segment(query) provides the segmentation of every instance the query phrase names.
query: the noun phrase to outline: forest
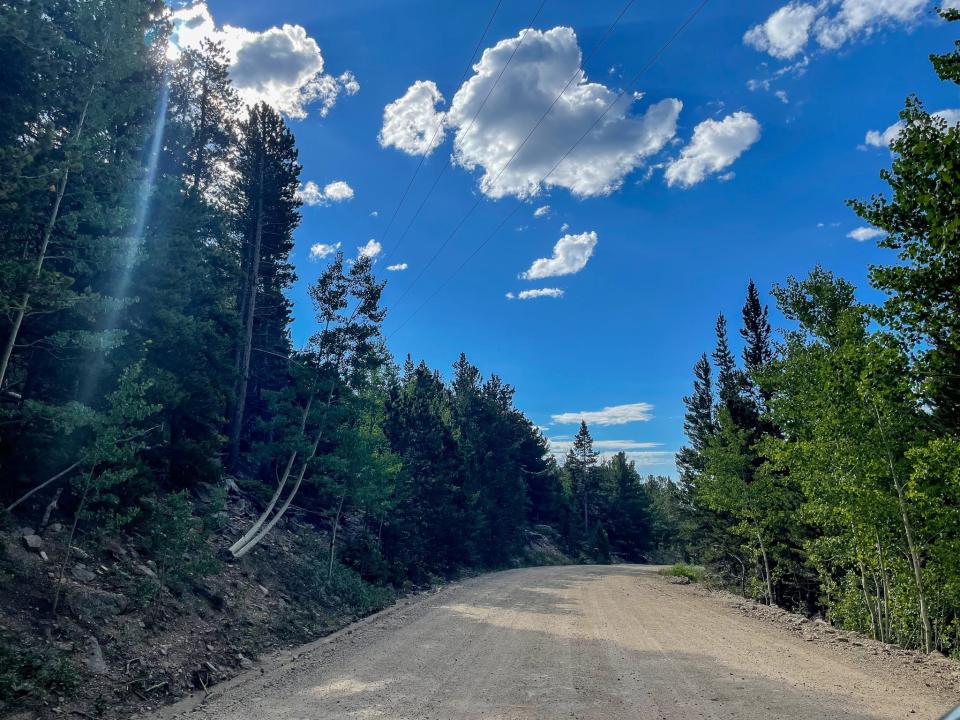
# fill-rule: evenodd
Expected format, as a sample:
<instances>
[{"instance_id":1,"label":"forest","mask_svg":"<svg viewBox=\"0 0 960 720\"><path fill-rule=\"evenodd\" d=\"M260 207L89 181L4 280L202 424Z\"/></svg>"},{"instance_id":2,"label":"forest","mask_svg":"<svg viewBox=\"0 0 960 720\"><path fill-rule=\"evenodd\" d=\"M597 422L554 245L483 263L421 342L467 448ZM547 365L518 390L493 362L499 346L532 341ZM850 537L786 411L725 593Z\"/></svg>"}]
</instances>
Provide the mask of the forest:
<instances>
[{"instance_id":1,"label":"forest","mask_svg":"<svg viewBox=\"0 0 960 720\"><path fill-rule=\"evenodd\" d=\"M901 130L892 144L893 164L880 174L890 193L848 202L854 213L884 233L878 245L892 251L889 264L869 268L869 285L886 299L877 305L858 301L855 286L821 267L772 287L771 296L788 327L775 334L759 292L750 281L742 311L740 363L732 352L726 318L716 318L716 346L695 363L693 392L685 399L687 444L677 455L684 512L686 554L705 563L740 592L810 614L822 613L832 622L890 644L955 655L960 651L960 257L958 173L960 166L960 129L927 112L919 98L909 97L901 114ZM929 58L940 80L960 84L960 50ZM940 13L951 22L960 19L957 10Z\"/></svg>"},{"instance_id":2,"label":"forest","mask_svg":"<svg viewBox=\"0 0 960 720\"><path fill-rule=\"evenodd\" d=\"M59 618L78 556L122 538L153 564L137 599L145 607L162 606L190 584L241 561L294 518L311 528L317 573L303 583L304 602L321 602L348 587L396 593L469 572L548 560L528 554L531 538L546 539L567 562L696 562L728 588L908 647L960 653L960 132L908 98L887 181L891 195L850 202L855 213L887 234L879 243L897 256L870 271L871 284L888 298L880 306L860 303L851 284L820 267L771 289L773 300L790 327L775 334L759 290L750 282L742 312L742 359L732 351L726 319L718 317L716 347L697 362L684 425L689 442L677 455L679 478L643 477L623 453L601 458L584 422L565 458L555 458L544 435L514 404L514 389L495 373L486 377L462 353L447 374L410 357L395 361L380 331L387 312L373 258L336 255L310 280L314 332L301 348L291 338L294 233L300 221L300 167L295 137L280 113L263 103L240 110L223 47L213 42L168 59L169 12L161 0L44 0L0 5L0 441L0 498L4 529L28 527L27 545L58 524L56 567L43 575L39 616ZM41 687L21 639L2 634L0 658L19 658L23 669L0 676L0 687L16 696ZM227 484L256 510L238 535L224 529ZM931 60L944 82L960 83L960 50ZM3 582L24 582L14 561L0 556Z\"/></svg>"},{"instance_id":3,"label":"forest","mask_svg":"<svg viewBox=\"0 0 960 720\"><path fill-rule=\"evenodd\" d=\"M677 493L669 479L642 478L623 454L601 461L584 424L570 454L558 464L541 432L513 405L514 390L496 375L485 377L461 354L448 377L410 358L397 365L384 343L382 289L371 258L334 256L310 283L315 328L306 345L294 348L290 332L292 306L285 293L297 277L289 259L300 217L300 167L295 139L283 116L264 103L242 110L229 78L225 50L214 42L167 59L168 11L160 0L44 0L0 7L0 49L5 59L0 86L0 386L0 496L6 528L27 527L23 542L38 544L49 526L63 527L55 569L43 579L40 615L59 618L80 553L124 537L157 569L138 592L144 606L161 605L191 583L251 553L292 515L316 528L315 558L324 568L309 591L319 604L337 588L362 586L400 591L476 569L507 567L522 561L532 527L572 560L643 560L661 544L669 552L672 533L652 523L650 506ZM224 538L225 478L258 509L242 535ZM26 582L12 558L5 561L3 578L13 584ZM24 655L17 638L4 637L6 658ZM7 679L6 690L24 686L24 678Z\"/></svg>"}]
</instances>

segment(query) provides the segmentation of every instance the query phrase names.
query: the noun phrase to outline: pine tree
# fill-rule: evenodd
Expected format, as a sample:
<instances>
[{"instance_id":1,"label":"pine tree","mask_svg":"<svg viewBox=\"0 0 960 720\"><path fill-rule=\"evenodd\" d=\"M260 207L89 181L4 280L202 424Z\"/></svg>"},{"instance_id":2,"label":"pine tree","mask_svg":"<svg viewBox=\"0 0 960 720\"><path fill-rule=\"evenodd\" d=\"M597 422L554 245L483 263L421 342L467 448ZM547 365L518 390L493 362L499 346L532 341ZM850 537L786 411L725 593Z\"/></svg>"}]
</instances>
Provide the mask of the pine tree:
<instances>
[{"instance_id":1,"label":"pine tree","mask_svg":"<svg viewBox=\"0 0 960 720\"><path fill-rule=\"evenodd\" d=\"M745 341L743 352L744 365L747 372L753 374L761 371L768 366L772 358L771 336L772 331L768 318L768 309L766 305L762 305L756 286L751 278L748 285L747 296L742 310L743 324L740 333Z\"/></svg>"},{"instance_id":2,"label":"pine tree","mask_svg":"<svg viewBox=\"0 0 960 720\"><path fill-rule=\"evenodd\" d=\"M593 448L593 441L585 421L581 421L580 429L574 439L564 467L570 476L571 482L571 489L581 508L584 536L589 538L591 501L597 482L595 470L600 456Z\"/></svg>"},{"instance_id":3,"label":"pine tree","mask_svg":"<svg viewBox=\"0 0 960 720\"><path fill-rule=\"evenodd\" d=\"M239 299L241 331L236 348L237 381L230 431L230 467L235 466L238 460L251 390L277 389L285 383L287 377L271 378L269 372L283 373L287 367L270 354L287 355L290 350L286 329L290 319L290 304L283 292L294 280L288 257L292 244L292 233L299 221L297 190L300 170L293 136L278 113L263 102L249 109L248 117L240 124L240 142L233 168L236 178L230 194L237 232L242 239L241 266L242 276ZM255 339L260 351L254 374L253 359Z\"/></svg>"}]
</instances>

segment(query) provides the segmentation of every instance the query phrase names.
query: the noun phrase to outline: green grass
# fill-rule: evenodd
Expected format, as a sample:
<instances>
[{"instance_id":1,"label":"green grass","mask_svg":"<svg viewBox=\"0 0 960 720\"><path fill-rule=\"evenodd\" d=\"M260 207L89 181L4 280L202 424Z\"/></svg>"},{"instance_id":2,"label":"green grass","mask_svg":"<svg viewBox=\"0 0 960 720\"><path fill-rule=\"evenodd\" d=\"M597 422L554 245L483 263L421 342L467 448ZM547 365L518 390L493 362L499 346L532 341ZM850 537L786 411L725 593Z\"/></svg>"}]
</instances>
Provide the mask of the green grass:
<instances>
[{"instance_id":1,"label":"green grass","mask_svg":"<svg viewBox=\"0 0 960 720\"><path fill-rule=\"evenodd\" d=\"M705 573L705 567L692 565L682 563L678 563L668 568L660 569L659 574L666 576L686 577L692 582L701 582Z\"/></svg>"}]
</instances>

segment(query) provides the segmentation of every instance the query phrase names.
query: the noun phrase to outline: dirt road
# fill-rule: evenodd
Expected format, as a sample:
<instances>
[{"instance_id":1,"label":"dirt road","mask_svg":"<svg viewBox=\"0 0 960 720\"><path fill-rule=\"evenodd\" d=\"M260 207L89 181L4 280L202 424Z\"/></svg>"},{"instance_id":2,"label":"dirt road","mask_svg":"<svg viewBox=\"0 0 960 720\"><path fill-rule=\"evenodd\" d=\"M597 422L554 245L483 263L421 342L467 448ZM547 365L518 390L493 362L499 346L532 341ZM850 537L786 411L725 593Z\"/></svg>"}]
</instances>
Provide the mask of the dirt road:
<instances>
[{"instance_id":1,"label":"dirt road","mask_svg":"<svg viewBox=\"0 0 960 720\"><path fill-rule=\"evenodd\" d=\"M339 718L427 719L554 719L567 718L664 720L702 718L717 720L935 718L960 700L954 693L926 685L921 677L849 646L845 651L807 642L783 628L739 614L719 600L689 588L670 585L650 568L637 566L528 568L482 576L403 604L298 652L298 656L267 665L219 688L193 710L177 709L192 720L321 720Z\"/></svg>"}]
</instances>

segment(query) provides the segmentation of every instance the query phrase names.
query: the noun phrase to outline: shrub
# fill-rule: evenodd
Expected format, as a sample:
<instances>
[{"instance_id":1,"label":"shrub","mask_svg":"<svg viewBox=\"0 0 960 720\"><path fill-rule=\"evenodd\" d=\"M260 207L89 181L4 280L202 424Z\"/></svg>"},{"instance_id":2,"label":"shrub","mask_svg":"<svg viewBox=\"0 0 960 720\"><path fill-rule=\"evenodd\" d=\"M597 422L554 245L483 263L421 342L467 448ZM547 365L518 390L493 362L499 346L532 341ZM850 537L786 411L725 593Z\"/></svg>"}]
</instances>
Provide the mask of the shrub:
<instances>
[{"instance_id":1,"label":"shrub","mask_svg":"<svg viewBox=\"0 0 960 720\"><path fill-rule=\"evenodd\" d=\"M660 569L659 574L666 576L685 577L692 582L701 582L705 574L705 568L698 566L682 563L678 563L668 568Z\"/></svg>"},{"instance_id":2,"label":"shrub","mask_svg":"<svg viewBox=\"0 0 960 720\"><path fill-rule=\"evenodd\" d=\"M6 638L0 637L0 712L22 704L39 702L53 694L67 693L79 684L80 676L73 664L59 651L53 648L34 648L16 645L10 642Z\"/></svg>"}]
</instances>

